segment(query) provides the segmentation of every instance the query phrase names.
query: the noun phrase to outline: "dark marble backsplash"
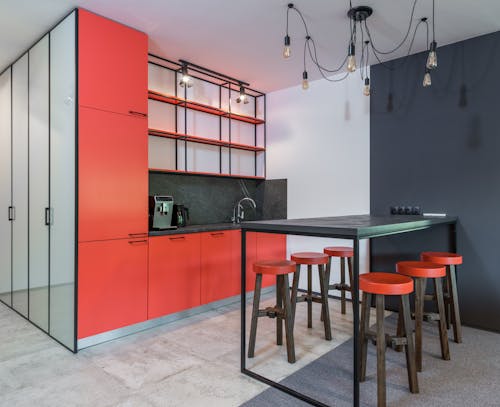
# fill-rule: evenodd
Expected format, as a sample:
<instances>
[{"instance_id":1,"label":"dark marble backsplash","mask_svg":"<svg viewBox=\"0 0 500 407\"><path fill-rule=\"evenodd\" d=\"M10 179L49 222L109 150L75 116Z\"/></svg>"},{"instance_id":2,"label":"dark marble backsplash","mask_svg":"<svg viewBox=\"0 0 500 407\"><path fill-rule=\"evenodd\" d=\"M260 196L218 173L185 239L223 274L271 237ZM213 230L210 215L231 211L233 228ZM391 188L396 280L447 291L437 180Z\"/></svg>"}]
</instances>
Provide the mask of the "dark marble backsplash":
<instances>
[{"instance_id":1,"label":"dark marble backsplash","mask_svg":"<svg viewBox=\"0 0 500 407\"><path fill-rule=\"evenodd\" d=\"M287 217L287 179L271 180L262 180L227 178L211 176L156 173L149 173L149 195L172 195L175 203L189 207L190 217L188 224L197 225L230 222L235 204L243 197L248 196L255 200L258 209L253 209L248 203L244 203L245 220L258 220L281 219Z\"/></svg>"}]
</instances>

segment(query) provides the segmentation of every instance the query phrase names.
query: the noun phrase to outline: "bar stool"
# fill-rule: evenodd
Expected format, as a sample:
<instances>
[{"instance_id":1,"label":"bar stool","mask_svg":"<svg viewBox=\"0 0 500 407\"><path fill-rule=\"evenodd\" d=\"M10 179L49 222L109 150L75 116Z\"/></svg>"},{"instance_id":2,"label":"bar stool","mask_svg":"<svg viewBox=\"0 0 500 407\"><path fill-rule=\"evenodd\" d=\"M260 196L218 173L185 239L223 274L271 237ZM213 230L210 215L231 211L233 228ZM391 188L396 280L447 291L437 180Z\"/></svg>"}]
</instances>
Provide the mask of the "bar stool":
<instances>
[{"instance_id":1,"label":"bar stool","mask_svg":"<svg viewBox=\"0 0 500 407\"><path fill-rule=\"evenodd\" d=\"M438 315L437 317L432 314L426 314L429 320L438 320L442 360L450 360L450 356L445 319L444 303L442 285L441 279L446 276L446 271L444 266L428 262L420 261L403 261L396 264L396 272L402 275L414 278L415 284L415 337L416 359L417 371L422 372L422 328L424 316L424 306L425 300L431 300L436 299L438 307ZM425 295L427 279L432 279L434 282L434 297Z\"/></svg>"},{"instance_id":2,"label":"bar stool","mask_svg":"<svg viewBox=\"0 0 500 407\"><path fill-rule=\"evenodd\" d=\"M285 327L288 363L296 363L293 334L293 313L290 299L288 274L296 271L296 262L285 260L256 261L253 266L253 270L256 276L251 324L248 354L248 358L253 358L255 349L257 325L257 321L259 317L265 317L276 318L277 326L277 345L283 345L282 321L285 320ZM263 309L259 309L262 283L262 275L276 275L276 306Z\"/></svg>"},{"instance_id":3,"label":"bar stool","mask_svg":"<svg viewBox=\"0 0 500 407\"><path fill-rule=\"evenodd\" d=\"M361 362L360 371L360 382L365 381L366 375L367 349L368 339L375 340L377 348L377 406L381 407L386 405L386 387L385 356L386 346L405 346L406 352L406 361L410 393L419 393L417 374L415 364L415 359L409 300L409 294L413 292L414 284L411 278L399 274L378 272L367 273L359 276L359 287L363 291L360 333ZM396 336L385 335L384 322L385 295L396 295L401 297L401 303L402 325L401 334ZM369 331L371 302L372 295L376 296L376 332Z\"/></svg>"},{"instance_id":4,"label":"bar stool","mask_svg":"<svg viewBox=\"0 0 500 407\"><path fill-rule=\"evenodd\" d=\"M308 306L308 328L312 328L312 302L322 303L322 311L325 334L325 339L329 341L332 340L330 317L328 303L328 284L326 278L326 271L324 266L328 263L328 257L325 253L311 252L299 252L291 254L291 260L297 264L292 287L292 304L293 314L295 317L296 304L299 302L307 302ZM300 275L300 269L301 265L307 265L307 293L298 296L298 286ZM320 285L320 295L313 294L312 289L312 269L313 265L317 265L318 269Z\"/></svg>"},{"instance_id":5,"label":"bar stool","mask_svg":"<svg viewBox=\"0 0 500 407\"><path fill-rule=\"evenodd\" d=\"M423 252L421 255L421 260L430 262L446 266L446 278L447 276L445 299L446 319L448 330L450 327L450 307L451 309L451 322L453 325L454 340L457 344L462 342L462 333L461 322L458 299L458 295L456 277L456 265L462 264L463 259L461 255L455 253L441 252Z\"/></svg>"},{"instance_id":6,"label":"bar stool","mask_svg":"<svg viewBox=\"0 0 500 407\"><path fill-rule=\"evenodd\" d=\"M341 292L341 313L346 314L346 291L351 292L351 288L353 285L353 278L352 265L353 249L350 247L342 247L325 247L323 252L329 256L329 261L327 267L327 278L328 290L337 290ZM340 264L340 283L330 285L330 277L332 266L332 258L339 258ZM346 284L346 276L345 274L346 262L348 266L349 280L349 284ZM354 303L353 305L353 314L354 312Z\"/></svg>"}]
</instances>

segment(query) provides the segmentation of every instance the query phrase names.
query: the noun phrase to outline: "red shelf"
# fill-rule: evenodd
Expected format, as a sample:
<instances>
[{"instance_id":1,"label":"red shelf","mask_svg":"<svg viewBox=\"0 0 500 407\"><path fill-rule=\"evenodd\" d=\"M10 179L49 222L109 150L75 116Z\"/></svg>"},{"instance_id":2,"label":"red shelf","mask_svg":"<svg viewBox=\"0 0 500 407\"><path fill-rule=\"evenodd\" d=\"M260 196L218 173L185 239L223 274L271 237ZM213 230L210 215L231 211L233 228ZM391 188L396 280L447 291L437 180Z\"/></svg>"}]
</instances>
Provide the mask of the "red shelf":
<instances>
[{"instance_id":1,"label":"red shelf","mask_svg":"<svg viewBox=\"0 0 500 407\"><path fill-rule=\"evenodd\" d=\"M253 124L262 124L266 122L258 118L229 112L216 107L192 101L185 100L176 96L164 94L154 91L148 90L148 98L154 100L171 104L210 114L248 123Z\"/></svg>"},{"instance_id":2,"label":"red shelf","mask_svg":"<svg viewBox=\"0 0 500 407\"><path fill-rule=\"evenodd\" d=\"M149 168L149 171L152 172L170 173L183 174L200 175L213 176L224 177L237 178L256 179L260 179L264 180L265 178L266 177L254 176L245 175L225 174L205 172L190 171L178 170L173 170L161 169Z\"/></svg>"},{"instance_id":3,"label":"red shelf","mask_svg":"<svg viewBox=\"0 0 500 407\"><path fill-rule=\"evenodd\" d=\"M172 139L185 140L191 142L199 143L203 144L220 146L224 147L256 152L265 151L265 148L263 147L256 146L230 142L216 139L207 138L191 135L169 131L154 129L149 129L147 134L158 137L162 137Z\"/></svg>"}]
</instances>

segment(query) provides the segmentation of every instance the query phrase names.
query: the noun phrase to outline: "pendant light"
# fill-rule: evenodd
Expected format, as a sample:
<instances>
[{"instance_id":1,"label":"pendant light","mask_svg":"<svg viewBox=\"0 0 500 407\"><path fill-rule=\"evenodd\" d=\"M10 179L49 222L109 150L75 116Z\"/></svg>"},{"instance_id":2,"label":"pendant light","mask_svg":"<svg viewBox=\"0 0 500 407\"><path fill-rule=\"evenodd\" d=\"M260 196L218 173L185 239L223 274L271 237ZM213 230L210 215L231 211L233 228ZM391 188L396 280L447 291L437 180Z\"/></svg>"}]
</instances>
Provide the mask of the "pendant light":
<instances>
[{"instance_id":1,"label":"pendant light","mask_svg":"<svg viewBox=\"0 0 500 407\"><path fill-rule=\"evenodd\" d=\"M302 89L305 90L307 90L309 88L308 75L307 71L303 71Z\"/></svg>"},{"instance_id":2,"label":"pendant light","mask_svg":"<svg viewBox=\"0 0 500 407\"><path fill-rule=\"evenodd\" d=\"M365 96L370 96L370 81L368 77L366 77L364 82L364 86L363 93Z\"/></svg>"},{"instance_id":3,"label":"pendant light","mask_svg":"<svg viewBox=\"0 0 500 407\"><path fill-rule=\"evenodd\" d=\"M423 87L427 87L431 86L432 82L431 80L430 69L426 67L423 82Z\"/></svg>"},{"instance_id":4,"label":"pendant light","mask_svg":"<svg viewBox=\"0 0 500 407\"><path fill-rule=\"evenodd\" d=\"M238 103L244 102L242 103L247 104L249 103L249 99L247 93L246 95L245 89L243 85L240 85L240 88L239 95L236 100L237 104Z\"/></svg>"},{"instance_id":5,"label":"pendant light","mask_svg":"<svg viewBox=\"0 0 500 407\"><path fill-rule=\"evenodd\" d=\"M283 56L286 60L287 59L291 56L291 50L290 46L291 42L290 37L288 31L289 11L292 7L293 9L293 4L289 3L288 6L286 21L286 34L284 38L284 43Z\"/></svg>"},{"instance_id":6,"label":"pendant light","mask_svg":"<svg viewBox=\"0 0 500 407\"><path fill-rule=\"evenodd\" d=\"M433 69L437 68L437 54L436 52L437 44L435 40L435 4L434 0L433 1L433 13L432 11L433 17L432 22L433 40L430 45L426 66L429 69Z\"/></svg>"},{"instance_id":7,"label":"pendant light","mask_svg":"<svg viewBox=\"0 0 500 407\"><path fill-rule=\"evenodd\" d=\"M351 42L348 49L347 69L347 71L351 73L355 71L356 69L355 49L355 46L353 42Z\"/></svg>"}]
</instances>

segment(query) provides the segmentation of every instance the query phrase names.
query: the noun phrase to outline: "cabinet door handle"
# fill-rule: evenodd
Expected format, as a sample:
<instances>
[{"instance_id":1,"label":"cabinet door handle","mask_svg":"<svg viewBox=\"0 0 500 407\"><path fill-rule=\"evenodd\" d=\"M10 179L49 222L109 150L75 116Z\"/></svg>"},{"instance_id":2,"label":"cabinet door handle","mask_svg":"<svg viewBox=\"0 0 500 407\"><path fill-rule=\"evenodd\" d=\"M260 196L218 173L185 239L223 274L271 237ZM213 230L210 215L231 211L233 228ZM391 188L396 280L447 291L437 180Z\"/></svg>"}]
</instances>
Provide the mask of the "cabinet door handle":
<instances>
[{"instance_id":1,"label":"cabinet door handle","mask_svg":"<svg viewBox=\"0 0 500 407\"><path fill-rule=\"evenodd\" d=\"M130 238L139 237L147 237L148 234L144 232L140 233L129 233L128 236L132 237Z\"/></svg>"},{"instance_id":2,"label":"cabinet door handle","mask_svg":"<svg viewBox=\"0 0 500 407\"><path fill-rule=\"evenodd\" d=\"M149 116L145 113L140 112L136 111L129 110L129 114L134 115L140 116L142 117L146 117Z\"/></svg>"},{"instance_id":3,"label":"cabinet door handle","mask_svg":"<svg viewBox=\"0 0 500 407\"><path fill-rule=\"evenodd\" d=\"M215 232L211 233L211 236L217 237L219 236L223 236L224 234L224 232Z\"/></svg>"},{"instance_id":4,"label":"cabinet door handle","mask_svg":"<svg viewBox=\"0 0 500 407\"><path fill-rule=\"evenodd\" d=\"M51 208L47 207L45 209L45 224L46 226L50 226L51 222L50 215L50 209Z\"/></svg>"},{"instance_id":5,"label":"cabinet door handle","mask_svg":"<svg viewBox=\"0 0 500 407\"><path fill-rule=\"evenodd\" d=\"M129 244L133 245L135 244L146 243L149 241L145 239L144 240L140 240L128 241Z\"/></svg>"},{"instance_id":6,"label":"cabinet door handle","mask_svg":"<svg viewBox=\"0 0 500 407\"><path fill-rule=\"evenodd\" d=\"M185 237L183 236L179 237L170 237L169 239L174 241L185 240Z\"/></svg>"},{"instance_id":7,"label":"cabinet door handle","mask_svg":"<svg viewBox=\"0 0 500 407\"><path fill-rule=\"evenodd\" d=\"M8 209L8 219L9 221L13 221L15 219L15 215L14 208L13 206L9 206Z\"/></svg>"}]
</instances>

